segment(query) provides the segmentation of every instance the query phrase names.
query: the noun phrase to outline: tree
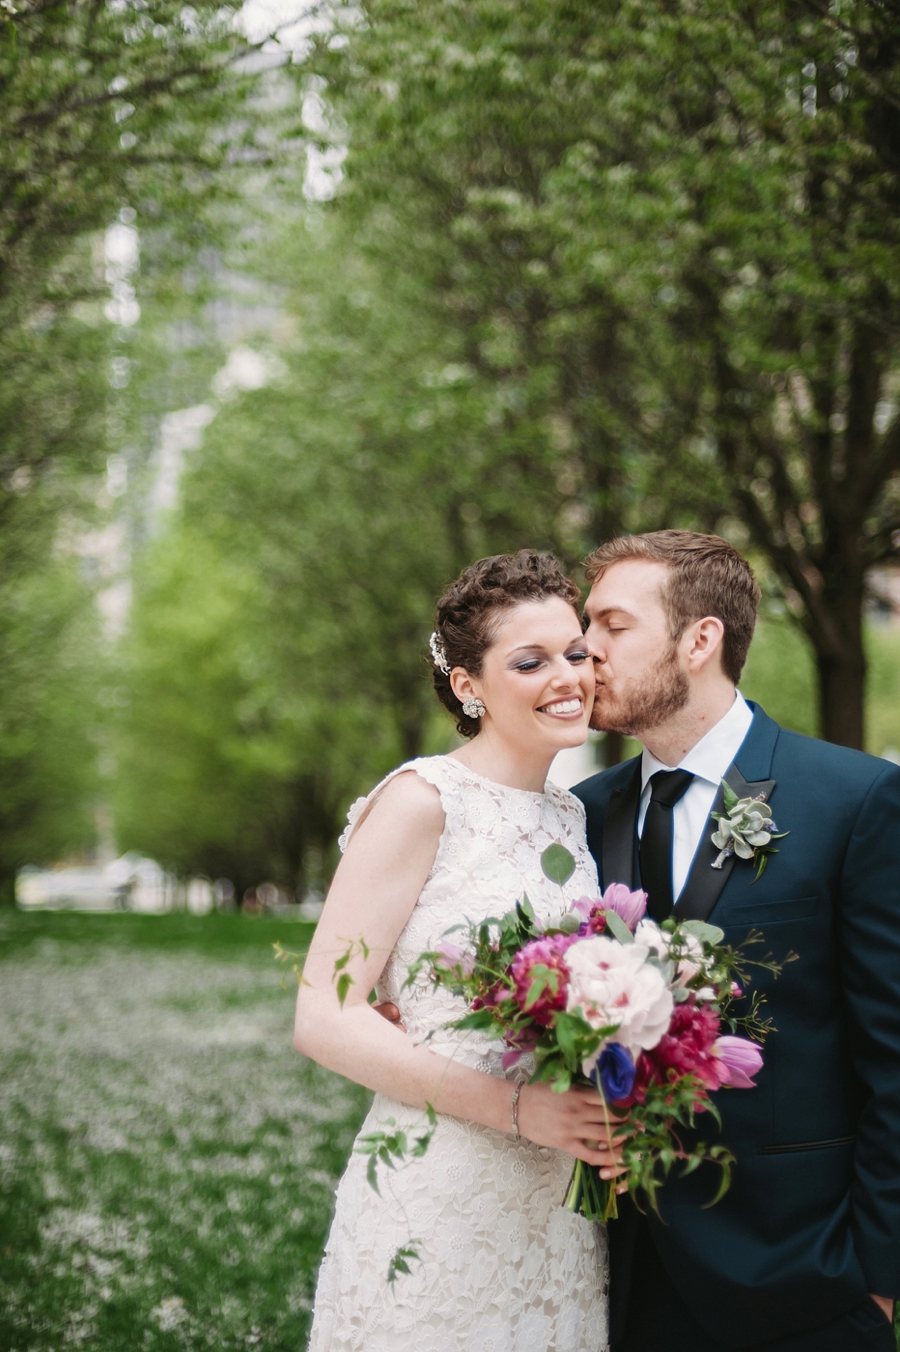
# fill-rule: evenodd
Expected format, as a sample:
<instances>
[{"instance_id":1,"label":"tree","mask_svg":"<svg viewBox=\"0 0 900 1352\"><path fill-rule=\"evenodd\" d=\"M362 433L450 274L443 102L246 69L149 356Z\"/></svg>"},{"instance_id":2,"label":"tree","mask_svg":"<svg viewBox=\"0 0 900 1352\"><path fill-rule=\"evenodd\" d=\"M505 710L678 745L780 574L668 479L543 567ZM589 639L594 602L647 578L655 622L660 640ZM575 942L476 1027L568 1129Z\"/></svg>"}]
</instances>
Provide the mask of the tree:
<instances>
[{"instance_id":1,"label":"tree","mask_svg":"<svg viewBox=\"0 0 900 1352\"><path fill-rule=\"evenodd\" d=\"M134 693L118 739L117 825L123 841L162 853L183 867L217 868L253 882L266 873L291 886L321 877L347 804L400 760L447 747L453 729L435 701L425 660L435 601L446 584L472 558L529 543L548 543L560 496L552 474L533 473L531 494L521 494L519 446L502 434L503 399L463 361L457 332L436 322L422 295L422 281L404 267L375 267L340 218L326 220L287 189L261 222L253 199L256 230L226 256L229 270L243 262L261 278L280 282L281 315L250 348L268 377L264 388L242 391L217 376L218 410L186 464L179 503L136 571L136 597L122 680ZM291 848L275 839L282 823Z\"/></svg>"},{"instance_id":2,"label":"tree","mask_svg":"<svg viewBox=\"0 0 900 1352\"><path fill-rule=\"evenodd\" d=\"M817 655L821 732L833 740L861 746L865 666L861 626L867 569L897 555L900 428L897 418L898 36L891 11L869 0L828 8L821 4L565 3L560 0L469 5L372 0L342 48L323 46L315 61L349 133L347 210L378 222L374 246L412 251L464 335L471 364L510 393L522 427L560 445L559 477L585 544L618 530L677 524L739 526L763 552Z\"/></svg>"},{"instance_id":3,"label":"tree","mask_svg":"<svg viewBox=\"0 0 900 1352\"><path fill-rule=\"evenodd\" d=\"M77 849L96 837L96 824L93 815L100 789L98 754L105 719L96 694L104 689L102 663L98 658L99 624L91 592L68 559L33 572L5 588L0 598L0 901L10 901L14 875L22 865L51 859Z\"/></svg>"},{"instance_id":4,"label":"tree","mask_svg":"<svg viewBox=\"0 0 900 1352\"><path fill-rule=\"evenodd\" d=\"M112 226L127 243L137 218L195 250L211 235L209 205L222 198L227 168L261 154L253 112L243 103L258 81L234 66L250 49L228 9L200 0L193 8L171 3L25 0L0 6L0 107L4 134L0 153L0 719L4 781L0 796L0 872L4 883L23 862L42 862L95 840L93 812L98 796L95 682L103 688L101 640L84 641L94 588L79 552L85 533L103 519L103 463L123 432L112 389L128 379L128 346L139 312L136 269L118 269L104 253L103 231Z\"/></svg>"},{"instance_id":5,"label":"tree","mask_svg":"<svg viewBox=\"0 0 900 1352\"><path fill-rule=\"evenodd\" d=\"M103 444L104 363L95 337L78 324L78 305L90 297L110 299L103 266L89 235L108 226L125 207L133 221L136 205L151 218L165 210L174 216L190 202L195 229L200 225L202 199L221 186L218 170L248 139L248 122L238 122L239 103L251 86L246 78L229 77L229 63L247 47L230 22L232 12L207 2L190 9L174 3L101 5L90 0L7 6L0 28L0 84L4 134L0 157L0 372L4 392L3 431L0 435L0 518L7 527L22 488L63 460L93 468ZM46 391L48 370L53 370L52 390ZM117 303L134 302L134 289ZM83 339L72 349L73 334Z\"/></svg>"}]
</instances>

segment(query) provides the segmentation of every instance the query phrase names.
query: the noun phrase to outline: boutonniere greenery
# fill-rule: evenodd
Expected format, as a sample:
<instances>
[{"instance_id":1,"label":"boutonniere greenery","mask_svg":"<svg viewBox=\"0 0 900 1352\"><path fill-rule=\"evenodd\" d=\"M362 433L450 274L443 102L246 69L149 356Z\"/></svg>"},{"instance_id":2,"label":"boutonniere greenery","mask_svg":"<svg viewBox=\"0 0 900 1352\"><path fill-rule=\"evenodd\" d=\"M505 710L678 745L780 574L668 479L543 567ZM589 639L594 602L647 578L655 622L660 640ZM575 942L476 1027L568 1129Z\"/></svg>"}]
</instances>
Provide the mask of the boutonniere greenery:
<instances>
[{"instance_id":1,"label":"boutonniere greenery","mask_svg":"<svg viewBox=\"0 0 900 1352\"><path fill-rule=\"evenodd\" d=\"M785 837L789 832L778 832L769 807L762 798L741 798L722 780L725 812L711 814L720 825L712 836L712 842L720 852L711 866L720 870L728 858L735 854L739 859L755 860L757 865L755 881L762 875L770 855L778 852L771 841Z\"/></svg>"}]
</instances>

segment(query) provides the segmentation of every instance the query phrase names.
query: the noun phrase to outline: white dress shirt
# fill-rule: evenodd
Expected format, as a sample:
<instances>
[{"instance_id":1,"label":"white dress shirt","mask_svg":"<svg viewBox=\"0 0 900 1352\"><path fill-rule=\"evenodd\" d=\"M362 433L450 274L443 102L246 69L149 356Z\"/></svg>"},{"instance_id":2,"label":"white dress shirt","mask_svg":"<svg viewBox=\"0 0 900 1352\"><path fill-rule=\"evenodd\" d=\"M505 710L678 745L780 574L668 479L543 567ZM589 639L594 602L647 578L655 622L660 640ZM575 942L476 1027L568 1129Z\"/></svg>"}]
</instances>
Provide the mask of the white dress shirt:
<instances>
[{"instance_id":1,"label":"white dress shirt","mask_svg":"<svg viewBox=\"0 0 900 1352\"><path fill-rule=\"evenodd\" d=\"M695 777L673 810L673 895L677 901L685 885L693 860L707 824L720 783L744 741L753 719L753 713L740 693L736 692L734 703L729 710L686 755L676 766L664 765L645 747L642 754L641 777L642 788L638 818L638 833L642 835L650 797L649 780L657 771L679 769L691 772Z\"/></svg>"}]
</instances>

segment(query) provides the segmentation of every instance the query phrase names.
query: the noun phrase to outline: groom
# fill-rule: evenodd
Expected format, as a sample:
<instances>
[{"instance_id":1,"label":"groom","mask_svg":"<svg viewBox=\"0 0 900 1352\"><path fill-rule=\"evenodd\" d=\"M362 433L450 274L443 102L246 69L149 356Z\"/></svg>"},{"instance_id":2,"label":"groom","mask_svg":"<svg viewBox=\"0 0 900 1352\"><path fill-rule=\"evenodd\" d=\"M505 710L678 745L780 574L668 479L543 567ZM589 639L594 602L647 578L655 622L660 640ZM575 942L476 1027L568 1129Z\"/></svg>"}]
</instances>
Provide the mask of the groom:
<instances>
[{"instance_id":1,"label":"groom","mask_svg":"<svg viewBox=\"0 0 900 1352\"><path fill-rule=\"evenodd\" d=\"M605 886L616 880L648 890L650 915L710 919L736 944L752 929L765 935L759 954L798 955L775 981L763 971L756 982L774 1024L755 1090L718 1092L723 1140L737 1157L730 1190L719 1204L704 1210L716 1182L704 1168L683 1180L672 1175L659 1195L661 1216L642 1216L628 1200L610 1227L612 1352L894 1352L893 1299L900 1296L900 770L886 762L783 730L735 691L753 632L760 592L747 563L721 538L684 531L663 531L611 541L588 558L587 638L596 667L595 728L630 734L643 742L642 755L586 780L574 790L586 807L588 838ZM710 812L721 810L723 778L738 795L770 802L778 831L786 833L758 882L754 862L731 858L717 869Z\"/></svg>"}]
</instances>

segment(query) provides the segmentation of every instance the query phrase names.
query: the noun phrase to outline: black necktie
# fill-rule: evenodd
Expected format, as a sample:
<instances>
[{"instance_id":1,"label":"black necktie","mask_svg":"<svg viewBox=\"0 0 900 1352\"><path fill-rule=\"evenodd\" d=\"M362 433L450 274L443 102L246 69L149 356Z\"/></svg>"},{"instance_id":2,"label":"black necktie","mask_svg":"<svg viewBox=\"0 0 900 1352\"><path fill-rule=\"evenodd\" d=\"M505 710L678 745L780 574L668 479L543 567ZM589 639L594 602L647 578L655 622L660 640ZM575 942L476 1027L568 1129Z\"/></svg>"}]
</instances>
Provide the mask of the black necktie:
<instances>
[{"instance_id":1,"label":"black necktie","mask_svg":"<svg viewBox=\"0 0 900 1352\"><path fill-rule=\"evenodd\" d=\"M659 922L669 916L674 906L672 873L673 867L673 808L687 790L694 777L692 773L682 770L656 772L650 779L651 796L646 815L639 853L641 884L648 895L648 915Z\"/></svg>"}]
</instances>

